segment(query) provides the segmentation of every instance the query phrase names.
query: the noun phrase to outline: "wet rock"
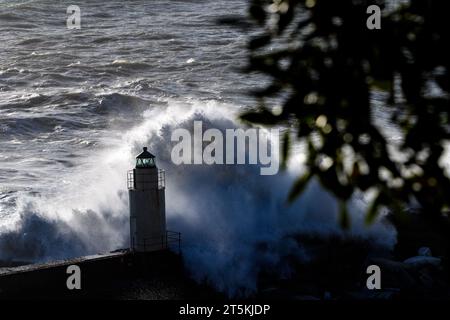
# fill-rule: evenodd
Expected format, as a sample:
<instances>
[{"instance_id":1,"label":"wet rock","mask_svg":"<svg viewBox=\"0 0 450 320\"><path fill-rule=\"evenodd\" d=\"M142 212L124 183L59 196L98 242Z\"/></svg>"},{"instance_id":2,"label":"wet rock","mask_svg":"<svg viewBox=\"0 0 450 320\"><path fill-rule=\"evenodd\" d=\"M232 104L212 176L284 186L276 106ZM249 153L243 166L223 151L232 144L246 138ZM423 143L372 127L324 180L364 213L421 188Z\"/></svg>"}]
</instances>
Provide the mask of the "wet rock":
<instances>
[{"instance_id":1,"label":"wet rock","mask_svg":"<svg viewBox=\"0 0 450 320\"><path fill-rule=\"evenodd\" d=\"M427 247L421 247L420 249L419 247L418 254L420 256L432 256L431 251L431 249Z\"/></svg>"},{"instance_id":2,"label":"wet rock","mask_svg":"<svg viewBox=\"0 0 450 320\"><path fill-rule=\"evenodd\" d=\"M402 262L385 259L373 259L368 263L380 266L381 272L381 278L382 288L398 288L403 296L411 296L416 297L437 295L441 294L445 291L447 286L446 275L441 264L441 259L427 256L418 256L409 258Z\"/></svg>"},{"instance_id":3,"label":"wet rock","mask_svg":"<svg viewBox=\"0 0 450 320\"><path fill-rule=\"evenodd\" d=\"M438 268L441 266L441 259L439 258L432 257L431 250L430 248L426 247L420 247L418 251L418 256L412 257L405 260L404 263L412 265L418 268L423 267L427 265L431 265Z\"/></svg>"},{"instance_id":4,"label":"wet rock","mask_svg":"<svg viewBox=\"0 0 450 320\"><path fill-rule=\"evenodd\" d=\"M440 267L442 262L440 258L423 256L415 256L417 257L412 257L405 260L404 263L411 265L415 267L421 267L427 265L431 265L436 267Z\"/></svg>"}]
</instances>

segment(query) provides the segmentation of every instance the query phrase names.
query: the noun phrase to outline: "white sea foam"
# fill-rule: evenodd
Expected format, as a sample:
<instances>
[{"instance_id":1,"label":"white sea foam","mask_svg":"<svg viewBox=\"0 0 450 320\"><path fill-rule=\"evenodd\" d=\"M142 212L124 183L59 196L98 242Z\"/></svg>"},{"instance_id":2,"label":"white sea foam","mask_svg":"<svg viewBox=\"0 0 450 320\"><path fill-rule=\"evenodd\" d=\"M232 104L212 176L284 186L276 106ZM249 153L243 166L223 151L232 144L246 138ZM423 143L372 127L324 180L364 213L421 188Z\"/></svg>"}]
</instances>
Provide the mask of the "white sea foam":
<instances>
[{"instance_id":1,"label":"white sea foam","mask_svg":"<svg viewBox=\"0 0 450 320\"><path fill-rule=\"evenodd\" d=\"M170 152L173 144L170 140L171 132L176 128L192 129L194 120L202 120L205 126L222 130L239 126L235 119L239 107L230 104L192 99L166 100L167 105L164 109L150 108L144 113L140 124L120 135L115 135L104 141L103 149L92 153L64 175L55 176L52 193L21 197L17 204L18 220L0 235L1 258L45 260L106 251L128 246L128 198L126 190L126 171L133 166L134 157L142 146L147 146L157 157L158 166L166 170L167 187L166 191L168 224L169 228L183 233L183 250L187 266L198 281L208 280L219 289L234 295L249 293L256 289L258 272L268 267L282 267L283 257L290 255L303 259L308 259L301 245L292 236L301 233L329 235L344 235L337 222L337 210L335 200L314 182L299 200L290 206L286 205L286 194L296 175L298 167L272 177L260 176L258 167L246 165L223 165L175 166L170 160ZM363 227L362 215L363 203L356 200L350 204L353 224L352 235L373 240L374 244L390 247L395 243L395 232L389 227L379 222L370 228Z\"/></svg>"}]
</instances>

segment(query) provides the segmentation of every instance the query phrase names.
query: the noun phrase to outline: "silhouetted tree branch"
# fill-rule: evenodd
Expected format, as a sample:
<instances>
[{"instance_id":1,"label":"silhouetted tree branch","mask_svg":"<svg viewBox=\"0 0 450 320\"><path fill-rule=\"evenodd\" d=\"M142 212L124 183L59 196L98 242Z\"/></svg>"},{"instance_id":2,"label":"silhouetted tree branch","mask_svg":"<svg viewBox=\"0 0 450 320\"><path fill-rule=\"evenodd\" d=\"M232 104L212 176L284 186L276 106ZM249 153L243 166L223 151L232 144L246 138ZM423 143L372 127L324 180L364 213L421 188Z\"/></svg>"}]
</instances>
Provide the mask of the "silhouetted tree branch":
<instances>
[{"instance_id":1,"label":"silhouetted tree branch","mask_svg":"<svg viewBox=\"0 0 450 320\"><path fill-rule=\"evenodd\" d=\"M414 199L431 215L440 215L449 206L450 196L449 177L444 169L443 158L445 146L449 141L449 53L450 10L445 0L414 0L393 10L387 10L385 1L329 0L251 0L249 13L260 34L249 41L249 72L258 72L269 76L272 83L254 93L262 103L241 116L248 122L274 126L283 125L289 130L284 139L283 162L288 160L292 143L299 140L306 145L306 173L297 180L288 197L292 201L299 195L311 178L315 177L342 202L341 223L348 224L344 203L358 190L371 191L376 195L367 212L367 222L373 221L382 205L399 211ZM380 30L370 30L366 27L367 7L372 4L378 4L382 10L382 26ZM389 123L402 134L396 142L376 122L377 108L383 108ZM281 111L275 112L271 101L281 101ZM294 134L296 139L289 139Z\"/></svg>"}]
</instances>

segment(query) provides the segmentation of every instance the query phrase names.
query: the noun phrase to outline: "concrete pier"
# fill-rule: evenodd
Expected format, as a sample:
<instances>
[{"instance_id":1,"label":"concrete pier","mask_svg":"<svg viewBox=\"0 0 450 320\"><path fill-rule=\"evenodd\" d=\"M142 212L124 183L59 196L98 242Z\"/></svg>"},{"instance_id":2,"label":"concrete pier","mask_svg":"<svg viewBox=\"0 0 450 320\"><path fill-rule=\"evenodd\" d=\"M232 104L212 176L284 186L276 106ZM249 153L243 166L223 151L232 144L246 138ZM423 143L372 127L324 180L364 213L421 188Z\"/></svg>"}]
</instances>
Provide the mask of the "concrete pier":
<instances>
[{"instance_id":1,"label":"concrete pier","mask_svg":"<svg viewBox=\"0 0 450 320\"><path fill-rule=\"evenodd\" d=\"M23 266L11 268L0 268L0 299L179 299L201 297L209 291L194 284L184 272L181 255L176 254L168 250L140 253L124 250L101 255L88 256L69 260ZM81 270L81 290L69 290L66 284L68 277L67 268L72 265L77 265Z\"/></svg>"}]
</instances>

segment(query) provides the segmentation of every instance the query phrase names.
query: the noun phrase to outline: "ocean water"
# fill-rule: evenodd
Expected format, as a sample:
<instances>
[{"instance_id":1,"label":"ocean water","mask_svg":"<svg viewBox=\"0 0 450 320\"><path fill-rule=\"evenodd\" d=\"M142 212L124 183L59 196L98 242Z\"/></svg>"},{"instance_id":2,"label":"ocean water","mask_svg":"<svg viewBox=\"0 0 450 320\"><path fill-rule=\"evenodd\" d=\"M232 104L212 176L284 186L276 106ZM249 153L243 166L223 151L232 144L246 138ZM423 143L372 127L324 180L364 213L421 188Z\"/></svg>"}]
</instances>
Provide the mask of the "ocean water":
<instances>
[{"instance_id":1,"label":"ocean water","mask_svg":"<svg viewBox=\"0 0 450 320\"><path fill-rule=\"evenodd\" d=\"M167 183L167 212L169 229L183 233L183 249L187 266L195 279L210 281L217 288L232 294L245 294L256 290L257 273L265 268L289 271L282 258L290 254L307 260L307 251L290 236L299 232L342 234L336 222L336 202L314 183L299 201L290 207L285 204L287 190L295 177L295 168L271 177L261 177L256 166L175 166L170 160L170 132L179 127L191 128L193 120L202 120L206 126L222 129L241 126L236 120L239 110L255 103L246 92L264 82L263 77L243 75L237 69L246 63L245 45L248 35L215 22L222 15L246 13L246 0L206 1L181 0L75 1L81 9L81 30L66 29L66 8L74 1L59 1L0 1L0 260L44 261L107 251L128 246L128 196L126 188L126 172L133 167L135 155L146 145L156 155L158 166L166 170ZM395 243L395 231L380 222L369 229L362 227L361 205L356 201L351 206L354 222L351 234L374 239L374 243L389 247Z\"/></svg>"},{"instance_id":2,"label":"ocean water","mask_svg":"<svg viewBox=\"0 0 450 320\"><path fill-rule=\"evenodd\" d=\"M125 7L122 1L80 1L82 30L67 30L66 25L66 9L71 1L0 1L0 35L2 44L0 50L0 127L1 169L0 178L2 206L0 216L3 225L6 218L14 216L14 211L9 208L14 203L18 193L46 193L67 183L63 177L87 157L100 150L109 148L111 142L127 130L141 124L142 112L148 109L167 105L167 99L179 100L190 99L238 102L245 100L244 90L248 85L242 77L237 77L233 69L243 64L245 37L234 30L216 24L214 20L231 10L236 13L245 12L245 3L241 1L212 3L205 1L127 1Z\"/></svg>"}]
</instances>

